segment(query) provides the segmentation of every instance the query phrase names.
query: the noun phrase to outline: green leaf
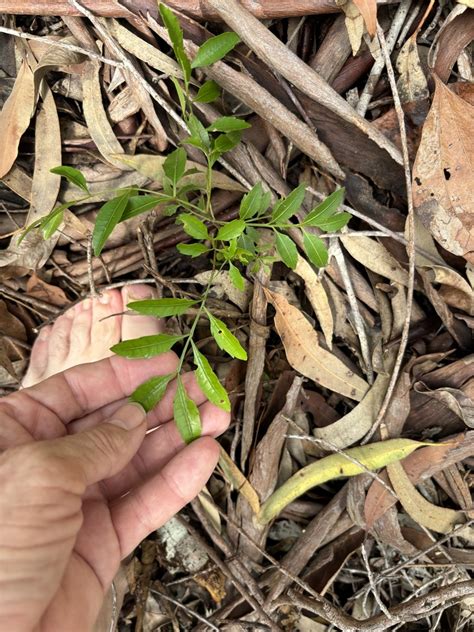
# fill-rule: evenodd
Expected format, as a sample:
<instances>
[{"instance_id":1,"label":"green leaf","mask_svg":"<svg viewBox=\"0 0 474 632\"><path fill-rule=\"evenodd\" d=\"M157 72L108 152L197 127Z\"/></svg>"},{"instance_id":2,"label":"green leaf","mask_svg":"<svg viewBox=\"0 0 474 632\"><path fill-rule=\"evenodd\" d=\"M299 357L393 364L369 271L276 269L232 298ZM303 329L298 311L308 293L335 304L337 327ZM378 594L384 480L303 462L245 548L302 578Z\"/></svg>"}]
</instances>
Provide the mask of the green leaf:
<instances>
[{"instance_id":1,"label":"green leaf","mask_svg":"<svg viewBox=\"0 0 474 632\"><path fill-rule=\"evenodd\" d=\"M181 315L186 312L189 308L197 303L197 301L193 300L178 298L163 298L161 299L149 299L131 302L127 304L127 308L131 309L141 314L154 316L157 317L165 317Z\"/></svg>"},{"instance_id":2,"label":"green leaf","mask_svg":"<svg viewBox=\"0 0 474 632\"><path fill-rule=\"evenodd\" d=\"M178 377L177 388L173 404L173 412L176 425L183 439L188 444L201 436L201 421L198 407L193 400L188 397L180 377Z\"/></svg>"},{"instance_id":3,"label":"green leaf","mask_svg":"<svg viewBox=\"0 0 474 632\"><path fill-rule=\"evenodd\" d=\"M231 132L222 134L218 136L215 140L213 145L214 149L219 155L216 159L222 154L231 150L238 145L241 139L241 134L238 130L237 132Z\"/></svg>"},{"instance_id":4,"label":"green leaf","mask_svg":"<svg viewBox=\"0 0 474 632\"><path fill-rule=\"evenodd\" d=\"M173 184L175 186L183 176L186 168L187 154L183 147L179 147L169 154L163 164L163 169L166 175Z\"/></svg>"},{"instance_id":5,"label":"green leaf","mask_svg":"<svg viewBox=\"0 0 474 632\"><path fill-rule=\"evenodd\" d=\"M322 239L316 235L304 232L304 249L310 261L317 267L323 267L327 265L328 261L328 251Z\"/></svg>"},{"instance_id":6,"label":"green leaf","mask_svg":"<svg viewBox=\"0 0 474 632\"><path fill-rule=\"evenodd\" d=\"M294 215L299 210L304 199L306 186L302 183L286 197L279 200L275 205L272 212L272 223L276 225L284 223Z\"/></svg>"},{"instance_id":7,"label":"green leaf","mask_svg":"<svg viewBox=\"0 0 474 632\"><path fill-rule=\"evenodd\" d=\"M229 262L229 275L232 282L235 287L240 291L244 291L245 287L245 280L240 271L236 266Z\"/></svg>"},{"instance_id":8,"label":"green leaf","mask_svg":"<svg viewBox=\"0 0 474 632\"><path fill-rule=\"evenodd\" d=\"M102 206L97 215L92 238L92 245L95 256L99 256L108 238L116 226L120 221L127 205L130 196L128 192L108 201Z\"/></svg>"},{"instance_id":9,"label":"green leaf","mask_svg":"<svg viewBox=\"0 0 474 632\"><path fill-rule=\"evenodd\" d=\"M49 239L55 232L58 229L64 218L64 210L61 211L53 215L48 219L42 223L41 228L43 233L44 239Z\"/></svg>"},{"instance_id":10,"label":"green leaf","mask_svg":"<svg viewBox=\"0 0 474 632\"><path fill-rule=\"evenodd\" d=\"M196 55L191 64L191 68L198 68L208 66L223 58L228 53L233 49L240 40L239 36L235 33L231 32L226 32L210 38L200 46Z\"/></svg>"},{"instance_id":11,"label":"green leaf","mask_svg":"<svg viewBox=\"0 0 474 632\"><path fill-rule=\"evenodd\" d=\"M220 95L221 91L219 86L216 82L212 80L208 80L200 87L194 101L202 103L209 103L215 101Z\"/></svg>"},{"instance_id":12,"label":"green leaf","mask_svg":"<svg viewBox=\"0 0 474 632\"><path fill-rule=\"evenodd\" d=\"M260 204L263 193L261 182L258 182L248 193L244 195L241 201L240 205L239 214L241 219L245 220L250 219L256 215L259 209Z\"/></svg>"},{"instance_id":13,"label":"green leaf","mask_svg":"<svg viewBox=\"0 0 474 632\"><path fill-rule=\"evenodd\" d=\"M183 39L183 33L178 19L174 13L164 4L160 3L159 8L161 17L169 35L175 55L183 71L186 82L188 82L191 74L191 66L184 50Z\"/></svg>"},{"instance_id":14,"label":"green leaf","mask_svg":"<svg viewBox=\"0 0 474 632\"><path fill-rule=\"evenodd\" d=\"M233 357L243 360L247 360L247 354L236 337L228 329L224 322L214 316L207 310L205 310L210 322L211 333L219 347Z\"/></svg>"},{"instance_id":15,"label":"green leaf","mask_svg":"<svg viewBox=\"0 0 474 632\"><path fill-rule=\"evenodd\" d=\"M177 249L181 254L193 257L199 256L208 252L209 250L204 244L198 243L191 244L178 244Z\"/></svg>"},{"instance_id":16,"label":"green leaf","mask_svg":"<svg viewBox=\"0 0 474 632\"><path fill-rule=\"evenodd\" d=\"M329 218L336 213L339 207L343 203L345 192L345 188L340 188L327 197L323 202L311 210L309 214L305 218L302 224L307 225L319 225L319 221L321 221Z\"/></svg>"},{"instance_id":17,"label":"green leaf","mask_svg":"<svg viewBox=\"0 0 474 632\"><path fill-rule=\"evenodd\" d=\"M346 212L342 212L334 215L326 220L320 221L316 225L324 231L327 232L333 232L339 230L347 225L350 220L352 216Z\"/></svg>"},{"instance_id":18,"label":"green leaf","mask_svg":"<svg viewBox=\"0 0 474 632\"><path fill-rule=\"evenodd\" d=\"M185 116L186 110L186 95L184 91L181 86L181 85L176 77L171 76L170 78L172 81L175 87L183 116Z\"/></svg>"},{"instance_id":19,"label":"green leaf","mask_svg":"<svg viewBox=\"0 0 474 632\"><path fill-rule=\"evenodd\" d=\"M241 131L251 127L251 125L242 119L237 118L232 116L224 116L217 119L207 128L209 131L228 132Z\"/></svg>"},{"instance_id":20,"label":"green leaf","mask_svg":"<svg viewBox=\"0 0 474 632\"><path fill-rule=\"evenodd\" d=\"M126 207L119 221L122 222L146 212L155 208L157 205L168 201L168 197L157 195L138 195L134 196L129 196Z\"/></svg>"},{"instance_id":21,"label":"green leaf","mask_svg":"<svg viewBox=\"0 0 474 632\"><path fill-rule=\"evenodd\" d=\"M220 382L217 376L211 367L206 357L201 353L192 341L194 360L197 367L195 374L199 386L210 402L226 411L230 411L231 407L227 392Z\"/></svg>"},{"instance_id":22,"label":"green leaf","mask_svg":"<svg viewBox=\"0 0 474 632\"><path fill-rule=\"evenodd\" d=\"M235 219L224 225L218 230L216 237L219 240L224 241L228 241L235 238L239 237L245 229L246 227L245 221L241 219Z\"/></svg>"},{"instance_id":23,"label":"green leaf","mask_svg":"<svg viewBox=\"0 0 474 632\"><path fill-rule=\"evenodd\" d=\"M136 402L142 405L146 412L151 411L162 399L167 389L168 384L175 376L175 374L169 374L161 376L154 376L136 388L130 397L131 402Z\"/></svg>"},{"instance_id":24,"label":"green leaf","mask_svg":"<svg viewBox=\"0 0 474 632\"><path fill-rule=\"evenodd\" d=\"M197 146L206 151L210 148L210 140L208 132L203 125L195 115L191 114L188 119L188 126L190 130L191 134L191 138L187 138L184 142L190 143L192 139L193 140L197 141Z\"/></svg>"},{"instance_id":25,"label":"green leaf","mask_svg":"<svg viewBox=\"0 0 474 632\"><path fill-rule=\"evenodd\" d=\"M177 219L177 221L183 224L183 228L186 233L192 237L196 239L207 239L209 236L208 230L205 224L195 216L191 214L181 214Z\"/></svg>"},{"instance_id":26,"label":"green leaf","mask_svg":"<svg viewBox=\"0 0 474 632\"><path fill-rule=\"evenodd\" d=\"M298 254L296 246L290 237L284 234L280 233L276 231L276 242L275 242L277 251L283 262L291 269L295 269L297 264Z\"/></svg>"},{"instance_id":27,"label":"green leaf","mask_svg":"<svg viewBox=\"0 0 474 632\"><path fill-rule=\"evenodd\" d=\"M150 358L161 354L170 350L176 343L185 337L181 335L156 334L125 341L119 343L113 346L111 350L118 355L129 358Z\"/></svg>"},{"instance_id":28,"label":"green leaf","mask_svg":"<svg viewBox=\"0 0 474 632\"><path fill-rule=\"evenodd\" d=\"M59 175L66 178L70 183L76 186L81 189L87 193L90 193L84 176L78 169L68 166L58 166L50 170L51 173Z\"/></svg>"}]
</instances>

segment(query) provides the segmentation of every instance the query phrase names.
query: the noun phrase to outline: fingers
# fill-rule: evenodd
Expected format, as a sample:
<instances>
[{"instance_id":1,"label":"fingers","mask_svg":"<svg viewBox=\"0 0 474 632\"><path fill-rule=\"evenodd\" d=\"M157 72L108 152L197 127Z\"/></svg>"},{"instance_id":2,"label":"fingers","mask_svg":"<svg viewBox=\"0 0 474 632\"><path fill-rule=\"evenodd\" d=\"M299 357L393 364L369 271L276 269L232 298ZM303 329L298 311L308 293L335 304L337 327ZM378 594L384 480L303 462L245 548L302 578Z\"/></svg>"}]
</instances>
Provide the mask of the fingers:
<instances>
[{"instance_id":1,"label":"fingers","mask_svg":"<svg viewBox=\"0 0 474 632\"><path fill-rule=\"evenodd\" d=\"M89 486L117 473L127 465L136 453L142 443L146 429L145 421L146 413L138 404L128 403L114 413L113 417L104 423L77 434L32 444L32 450L39 453L40 461L51 477L57 477L56 484L68 492L81 496Z\"/></svg>"},{"instance_id":2,"label":"fingers","mask_svg":"<svg viewBox=\"0 0 474 632\"><path fill-rule=\"evenodd\" d=\"M202 437L179 452L159 473L129 494L121 498L111 505L111 517L120 543L122 559L128 555L148 534L161 526L199 493L212 473L219 456L219 445L211 437Z\"/></svg>"},{"instance_id":3,"label":"fingers","mask_svg":"<svg viewBox=\"0 0 474 632\"><path fill-rule=\"evenodd\" d=\"M130 360L115 356L96 362L78 366L51 377L41 383L8 396L0 404L0 411L14 416L36 438L46 437L37 426L40 417L44 415L48 420L48 425L67 424L71 421L82 417L111 403L129 396L136 387L154 375L161 375L175 371L178 363L176 354L169 352L148 360Z\"/></svg>"},{"instance_id":4,"label":"fingers","mask_svg":"<svg viewBox=\"0 0 474 632\"><path fill-rule=\"evenodd\" d=\"M161 470L167 463L181 451L185 446L174 421L170 421L147 435L137 454L125 468L118 474L102 482L101 489L108 499L113 499L122 495L151 477ZM230 414L209 402L207 402L200 406L200 412L202 423L202 435L216 438L226 430L230 421Z\"/></svg>"}]
</instances>

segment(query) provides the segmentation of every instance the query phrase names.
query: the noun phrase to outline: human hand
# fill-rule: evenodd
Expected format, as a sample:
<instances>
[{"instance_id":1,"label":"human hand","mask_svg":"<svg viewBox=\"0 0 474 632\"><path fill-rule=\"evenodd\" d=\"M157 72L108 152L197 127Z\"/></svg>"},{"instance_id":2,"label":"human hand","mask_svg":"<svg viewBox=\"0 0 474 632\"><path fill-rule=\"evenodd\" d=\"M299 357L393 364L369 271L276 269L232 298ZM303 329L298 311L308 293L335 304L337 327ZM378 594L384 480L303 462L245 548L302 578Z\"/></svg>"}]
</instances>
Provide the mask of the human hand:
<instances>
[{"instance_id":1,"label":"human hand","mask_svg":"<svg viewBox=\"0 0 474 632\"><path fill-rule=\"evenodd\" d=\"M126 360L115 356L92 364L78 366L0 400L0 484L0 630L11 632L64 632L85 632L91 629L121 560L133 550L145 536L162 525L200 491L216 465L219 449L213 437L224 431L229 421L229 415L206 401L191 375L184 376L187 390L200 407L204 436L187 447L183 445L172 419L172 385L157 408L146 416L138 405L127 403L127 396L141 383L153 375L167 373L177 359L171 352L153 360ZM145 435L147 426L158 430Z\"/></svg>"}]
</instances>

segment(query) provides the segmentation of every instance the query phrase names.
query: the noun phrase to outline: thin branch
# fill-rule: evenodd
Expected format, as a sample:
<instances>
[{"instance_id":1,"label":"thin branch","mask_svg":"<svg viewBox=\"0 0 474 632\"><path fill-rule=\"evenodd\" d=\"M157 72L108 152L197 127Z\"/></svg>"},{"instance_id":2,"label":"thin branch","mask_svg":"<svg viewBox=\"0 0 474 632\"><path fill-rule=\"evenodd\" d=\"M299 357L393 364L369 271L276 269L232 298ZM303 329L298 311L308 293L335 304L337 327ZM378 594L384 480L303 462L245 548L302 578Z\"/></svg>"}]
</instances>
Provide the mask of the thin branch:
<instances>
[{"instance_id":1,"label":"thin branch","mask_svg":"<svg viewBox=\"0 0 474 632\"><path fill-rule=\"evenodd\" d=\"M412 190L411 174L404 114L398 92L393 68L383 31L378 24L377 31L393 96L400 132L406 189L407 193L408 214L407 219L408 235L407 254L409 259L406 309L406 313L401 335L400 344L392 373L385 397L376 419L371 429L362 442L363 445L369 441L380 425L387 411L398 379L409 337L415 280L416 253L415 242L415 223Z\"/></svg>"}]
</instances>

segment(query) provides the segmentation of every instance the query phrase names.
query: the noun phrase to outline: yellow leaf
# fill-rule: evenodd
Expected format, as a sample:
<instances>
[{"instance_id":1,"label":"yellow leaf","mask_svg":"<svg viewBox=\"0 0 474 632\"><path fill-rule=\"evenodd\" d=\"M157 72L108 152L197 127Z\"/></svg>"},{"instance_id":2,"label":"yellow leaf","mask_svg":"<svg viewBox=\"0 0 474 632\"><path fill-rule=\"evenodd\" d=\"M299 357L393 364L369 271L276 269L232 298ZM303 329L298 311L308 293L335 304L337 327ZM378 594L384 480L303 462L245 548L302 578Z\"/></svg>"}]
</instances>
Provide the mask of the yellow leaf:
<instances>
[{"instance_id":1,"label":"yellow leaf","mask_svg":"<svg viewBox=\"0 0 474 632\"><path fill-rule=\"evenodd\" d=\"M289 479L266 500L263 504L257 518L260 523L265 524L275 517L291 502L313 487L334 479L354 476L369 470L376 470L396 461L403 459L416 449L428 444L407 439L392 439L387 441L379 442L346 450L344 454L331 454L301 469Z\"/></svg>"},{"instance_id":2,"label":"yellow leaf","mask_svg":"<svg viewBox=\"0 0 474 632\"><path fill-rule=\"evenodd\" d=\"M392 463L387 465L387 470L391 483L398 498L401 504L410 517L417 523L438 533L449 533L455 525L464 521L464 516L462 512L436 506L429 502L422 496L411 482L401 463Z\"/></svg>"}]
</instances>

